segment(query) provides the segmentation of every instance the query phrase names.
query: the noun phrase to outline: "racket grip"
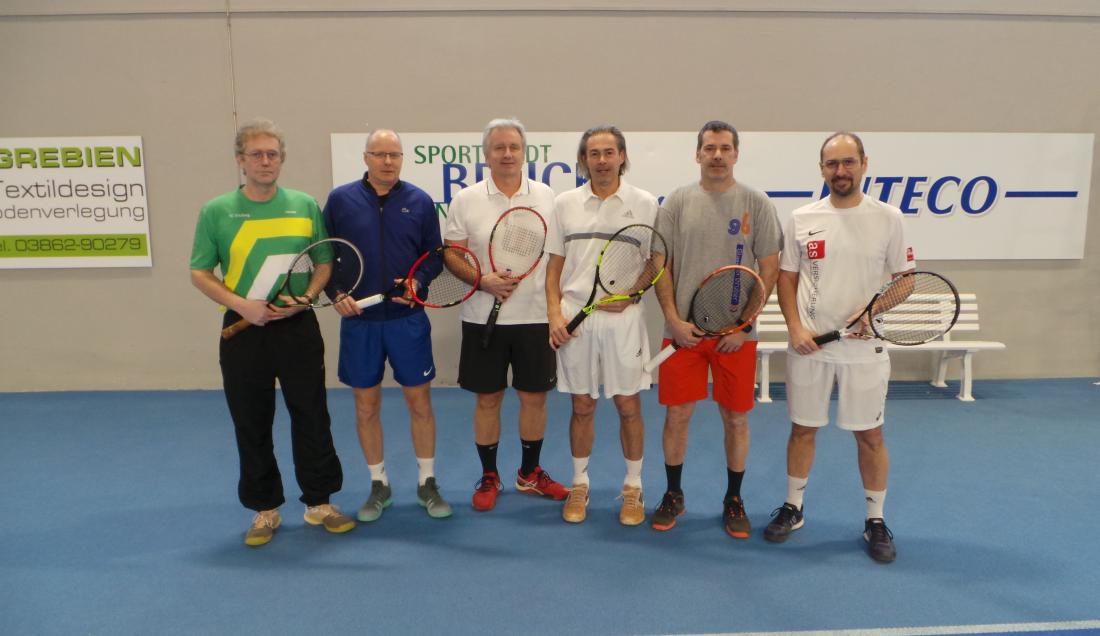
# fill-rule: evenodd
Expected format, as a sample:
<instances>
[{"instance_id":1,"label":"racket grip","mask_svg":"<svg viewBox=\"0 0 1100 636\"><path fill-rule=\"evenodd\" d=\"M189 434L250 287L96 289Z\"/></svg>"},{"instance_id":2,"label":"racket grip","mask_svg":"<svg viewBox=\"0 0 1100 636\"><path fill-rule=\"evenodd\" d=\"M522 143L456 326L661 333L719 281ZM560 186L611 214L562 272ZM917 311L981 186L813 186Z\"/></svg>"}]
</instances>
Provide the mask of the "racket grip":
<instances>
[{"instance_id":1,"label":"racket grip","mask_svg":"<svg viewBox=\"0 0 1100 636\"><path fill-rule=\"evenodd\" d=\"M252 325L247 320L242 318L241 320L225 328L221 331L221 338L227 340L231 338L241 331Z\"/></svg>"},{"instance_id":2,"label":"racket grip","mask_svg":"<svg viewBox=\"0 0 1100 636\"><path fill-rule=\"evenodd\" d=\"M839 331L834 331L817 336L812 339L817 345L821 346L830 342L836 341L840 339L841 335Z\"/></svg>"},{"instance_id":3,"label":"racket grip","mask_svg":"<svg viewBox=\"0 0 1100 636\"><path fill-rule=\"evenodd\" d=\"M376 295L369 296L359 300L355 303L361 310L383 302L385 298L385 294L374 294Z\"/></svg>"},{"instance_id":4,"label":"racket grip","mask_svg":"<svg viewBox=\"0 0 1100 636\"><path fill-rule=\"evenodd\" d=\"M499 315L502 305L501 300L495 300L484 330L481 341L481 346L483 350L488 348L491 340L493 331Z\"/></svg>"},{"instance_id":5,"label":"racket grip","mask_svg":"<svg viewBox=\"0 0 1100 636\"><path fill-rule=\"evenodd\" d=\"M588 315L582 310L570 321L566 328L568 333L572 335L580 324Z\"/></svg>"},{"instance_id":6,"label":"racket grip","mask_svg":"<svg viewBox=\"0 0 1100 636\"><path fill-rule=\"evenodd\" d=\"M652 358L643 365L643 370L647 373L651 372L655 369L675 353L678 348L674 343L668 345Z\"/></svg>"}]
</instances>

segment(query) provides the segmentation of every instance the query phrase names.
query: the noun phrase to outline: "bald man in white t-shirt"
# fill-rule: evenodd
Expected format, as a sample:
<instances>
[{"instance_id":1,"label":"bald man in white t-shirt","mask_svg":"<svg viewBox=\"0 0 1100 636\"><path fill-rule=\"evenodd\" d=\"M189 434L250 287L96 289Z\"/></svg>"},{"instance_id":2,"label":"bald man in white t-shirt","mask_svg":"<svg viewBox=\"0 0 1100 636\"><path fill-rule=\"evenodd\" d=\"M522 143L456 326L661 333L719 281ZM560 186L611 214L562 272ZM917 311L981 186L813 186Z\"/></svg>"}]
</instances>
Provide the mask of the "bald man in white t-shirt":
<instances>
[{"instance_id":1,"label":"bald man in white t-shirt","mask_svg":"<svg viewBox=\"0 0 1100 636\"><path fill-rule=\"evenodd\" d=\"M863 534L870 557L879 562L893 562L897 553L883 513L890 463L882 429L890 363L884 342L878 339L855 336L819 346L812 338L845 326L861 313L867 302L889 276L897 276L914 268L913 254L903 235L903 216L898 208L865 196L860 189L869 162L861 139L853 133L839 132L827 138L820 152L820 170L830 189L830 196L796 210L785 228L778 283L779 303L789 330L787 373L788 410L792 424L787 453L788 491L784 504L776 510L764 533L765 539L780 544L804 524L803 495L815 454L816 431L827 424L830 396L834 382L838 384L837 426L854 432L867 509Z\"/></svg>"}]
</instances>

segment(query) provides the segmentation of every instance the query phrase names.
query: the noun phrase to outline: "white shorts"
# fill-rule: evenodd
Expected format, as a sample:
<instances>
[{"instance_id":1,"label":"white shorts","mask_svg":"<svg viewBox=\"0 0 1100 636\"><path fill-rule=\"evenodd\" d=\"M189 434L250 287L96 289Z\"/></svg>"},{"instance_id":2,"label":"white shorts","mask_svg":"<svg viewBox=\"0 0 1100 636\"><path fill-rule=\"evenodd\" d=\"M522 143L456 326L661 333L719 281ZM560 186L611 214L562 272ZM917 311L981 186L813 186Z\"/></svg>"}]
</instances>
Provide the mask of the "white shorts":
<instances>
[{"instance_id":1,"label":"white shorts","mask_svg":"<svg viewBox=\"0 0 1100 636\"><path fill-rule=\"evenodd\" d=\"M830 398L835 379L838 384L837 426L844 430L859 431L874 429L884 423L884 410L890 371L890 361L887 355L878 360L844 363L820 361L813 356L788 355L786 369L787 397L789 416L792 422L806 427L822 427L828 424Z\"/></svg>"},{"instance_id":2,"label":"white shorts","mask_svg":"<svg viewBox=\"0 0 1100 636\"><path fill-rule=\"evenodd\" d=\"M587 394L593 398L598 398L601 384L606 397L632 395L651 387L651 374L644 371L642 365L650 358L649 342L641 306L633 305L619 313L595 311L584 320L575 332L574 337L557 351L558 374L557 391L573 394ZM562 312L570 319L575 313L569 313L564 306Z\"/></svg>"}]
</instances>

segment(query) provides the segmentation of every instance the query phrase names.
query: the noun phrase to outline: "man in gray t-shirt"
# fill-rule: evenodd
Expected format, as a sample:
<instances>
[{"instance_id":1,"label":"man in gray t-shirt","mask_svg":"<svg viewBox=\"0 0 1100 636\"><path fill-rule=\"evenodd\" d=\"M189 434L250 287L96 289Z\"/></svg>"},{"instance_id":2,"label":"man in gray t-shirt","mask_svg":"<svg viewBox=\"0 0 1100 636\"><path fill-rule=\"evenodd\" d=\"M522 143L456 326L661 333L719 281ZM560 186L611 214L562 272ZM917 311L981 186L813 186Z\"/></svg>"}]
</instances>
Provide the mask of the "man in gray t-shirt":
<instances>
[{"instance_id":1,"label":"man in gray t-shirt","mask_svg":"<svg viewBox=\"0 0 1100 636\"><path fill-rule=\"evenodd\" d=\"M778 276L778 256L783 240L775 209L767 196L734 180L733 167L738 158L739 140L736 130L728 122L710 121L698 133L696 159L700 166L701 181L676 189L664 201L658 215L657 227L667 241L666 275L657 282L656 291L666 322L664 347L674 342L680 349L659 368L659 402L667 407L663 441L668 488L652 517L652 528L669 531L686 508L680 483L691 415L697 401L707 396L708 369L713 376L715 399L724 424L728 487L723 504L723 519L726 532L735 538L746 539L752 531L740 494L749 445L748 413L754 405L756 338L750 327L717 339L702 339L686 319L694 291L707 274L720 267L737 263L757 270L765 284L765 296L769 296Z\"/></svg>"}]
</instances>

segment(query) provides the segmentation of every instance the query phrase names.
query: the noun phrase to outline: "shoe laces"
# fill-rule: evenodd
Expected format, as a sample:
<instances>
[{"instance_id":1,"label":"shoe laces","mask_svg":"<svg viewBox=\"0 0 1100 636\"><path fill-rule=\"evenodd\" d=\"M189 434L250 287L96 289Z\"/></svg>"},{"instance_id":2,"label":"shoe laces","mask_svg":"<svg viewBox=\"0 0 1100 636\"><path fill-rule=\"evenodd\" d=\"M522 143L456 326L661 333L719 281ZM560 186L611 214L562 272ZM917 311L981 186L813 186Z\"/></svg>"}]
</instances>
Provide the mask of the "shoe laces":
<instances>
[{"instance_id":1,"label":"shoe laces","mask_svg":"<svg viewBox=\"0 0 1100 636\"><path fill-rule=\"evenodd\" d=\"M676 496L671 492L666 492L662 498L661 502L658 506L659 511L674 513L676 509Z\"/></svg>"},{"instance_id":2,"label":"shoe laces","mask_svg":"<svg viewBox=\"0 0 1100 636\"><path fill-rule=\"evenodd\" d=\"M727 516L735 518L742 518L746 517L746 513L744 509L743 501L739 498L729 498L725 500L725 508Z\"/></svg>"},{"instance_id":3,"label":"shoe laces","mask_svg":"<svg viewBox=\"0 0 1100 636\"><path fill-rule=\"evenodd\" d=\"M616 499L622 499L624 506L636 507L641 505L641 500L642 492L640 488L631 488L627 489L624 489Z\"/></svg>"},{"instance_id":4,"label":"shoe laces","mask_svg":"<svg viewBox=\"0 0 1100 636\"><path fill-rule=\"evenodd\" d=\"M252 527L257 528L267 527L270 528L274 528L276 519L278 514L276 510L271 510L267 511L258 511L252 522Z\"/></svg>"},{"instance_id":5,"label":"shoe laces","mask_svg":"<svg viewBox=\"0 0 1100 636\"><path fill-rule=\"evenodd\" d=\"M882 542L893 539L892 533L883 521L879 520L868 524L868 532L872 543Z\"/></svg>"},{"instance_id":6,"label":"shoe laces","mask_svg":"<svg viewBox=\"0 0 1100 636\"><path fill-rule=\"evenodd\" d=\"M499 478L494 474L484 474L475 486L475 490L479 492L487 492L498 489Z\"/></svg>"},{"instance_id":7,"label":"shoe laces","mask_svg":"<svg viewBox=\"0 0 1100 636\"><path fill-rule=\"evenodd\" d=\"M790 524L792 520L797 512L792 506L785 504L772 511L771 516L775 518L773 523L785 525Z\"/></svg>"},{"instance_id":8,"label":"shoe laces","mask_svg":"<svg viewBox=\"0 0 1100 636\"><path fill-rule=\"evenodd\" d=\"M569 489L567 504L578 502L582 504L584 503L587 496L587 489L579 487L573 487Z\"/></svg>"},{"instance_id":9,"label":"shoe laces","mask_svg":"<svg viewBox=\"0 0 1100 636\"><path fill-rule=\"evenodd\" d=\"M536 468L535 472L536 476L536 482L539 488L543 488L547 487L554 483L553 480L548 473L540 468Z\"/></svg>"}]
</instances>

